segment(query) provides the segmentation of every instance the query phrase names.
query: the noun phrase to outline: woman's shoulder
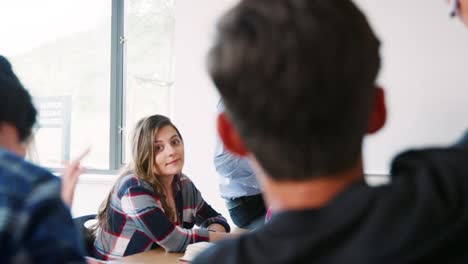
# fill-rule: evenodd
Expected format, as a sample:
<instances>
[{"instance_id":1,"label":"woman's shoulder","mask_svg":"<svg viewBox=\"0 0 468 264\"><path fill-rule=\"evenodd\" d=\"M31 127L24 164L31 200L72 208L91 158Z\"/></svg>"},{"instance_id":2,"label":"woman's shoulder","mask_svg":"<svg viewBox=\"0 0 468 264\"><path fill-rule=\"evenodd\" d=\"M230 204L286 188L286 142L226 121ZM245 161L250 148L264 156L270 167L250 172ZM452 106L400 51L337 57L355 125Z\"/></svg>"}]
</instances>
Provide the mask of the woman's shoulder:
<instances>
[{"instance_id":1,"label":"woman's shoulder","mask_svg":"<svg viewBox=\"0 0 468 264\"><path fill-rule=\"evenodd\" d=\"M182 173L179 176L179 181L182 186L187 185L193 186L194 184L192 180L186 175Z\"/></svg>"},{"instance_id":2,"label":"woman's shoulder","mask_svg":"<svg viewBox=\"0 0 468 264\"><path fill-rule=\"evenodd\" d=\"M133 173L128 173L130 174L123 175L120 177L116 185L116 190L118 193L119 197L123 195L130 189L139 188L143 188L152 191L152 189L150 185L145 181L140 179Z\"/></svg>"},{"instance_id":3,"label":"woman's shoulder","mask_svg":"<svg viewBox=\"0 0 468 264\"><path fill-rule=\"evenodd\" d=\"M179 176L179 181L182 182L192 182L190 178L186 175L184 173L180 173Z\"/></svg>"},{"instance_id":4,"label":"woman's shoulder","mask_svg":"<svg viewBox=\"0 0 468 264\"><path fill-rule=\"evenodd\" d=\"M179 176L179 182L182 190L186 191L190 191L197 190L197 189L193 181L186 175L182 173Z\"/></svg>"}]
</instances>

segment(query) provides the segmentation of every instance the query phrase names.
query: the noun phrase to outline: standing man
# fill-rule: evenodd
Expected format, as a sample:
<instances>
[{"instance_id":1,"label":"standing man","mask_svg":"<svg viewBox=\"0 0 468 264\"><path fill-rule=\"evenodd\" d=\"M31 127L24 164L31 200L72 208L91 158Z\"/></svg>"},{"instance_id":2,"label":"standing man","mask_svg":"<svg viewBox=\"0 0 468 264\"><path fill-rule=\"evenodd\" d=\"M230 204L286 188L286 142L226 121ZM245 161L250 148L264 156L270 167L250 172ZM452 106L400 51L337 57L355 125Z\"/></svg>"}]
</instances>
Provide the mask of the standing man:
<instances>
[{"instance_id":1,"label":"standing man","mask_svg":"<svg viewBox=\"0 0 468 264\"><path fill-rule=\"evenodd\" d=\"M365 134L377 132L386 122L386 113L384 91L374 84L380 67L379 41L370 27L365 16L351 0L245 0L238 3L220 21L217 40L210 52L210 74L226 106L226 111L218 116L218 131L227 149L249 159L263 188L265 200L275 212L270 221L262 227L235 239L223 241L200 254L192 263L389 263L468 263L468 135L452 147L409 150L397 156L391 166L391 184L371 188L364 181L362 146ZM456 7L462 18L466 17L467 0L458 0Z\"/></svg>"},{"instance_id":2,"label":"standing man","mask_svg":"<svg viewBox=\"0 0 468 264\"><path fill-rule=\"evenodd\" d=\"M264 222L266 211L265 204L262 195L262 191L251 167L247 159L231 153L225 148L219 137L217 137L214 161L215 168L219 175L219 185L221 197L225 200L228 211L232 220L236 226L247 229L256 227L260 223ZM221 100L218 104L218 114L224 112L224 106Z\"/></svg>"}]
</instances>

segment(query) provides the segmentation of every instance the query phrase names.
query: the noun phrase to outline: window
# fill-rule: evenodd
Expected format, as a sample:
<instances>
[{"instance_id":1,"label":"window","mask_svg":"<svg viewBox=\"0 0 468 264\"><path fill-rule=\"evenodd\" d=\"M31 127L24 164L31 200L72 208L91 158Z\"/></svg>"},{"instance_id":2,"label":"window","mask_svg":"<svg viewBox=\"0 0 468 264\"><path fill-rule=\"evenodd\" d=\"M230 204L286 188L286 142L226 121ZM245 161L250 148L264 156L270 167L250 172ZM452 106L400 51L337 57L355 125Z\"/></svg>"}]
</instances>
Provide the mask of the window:
<instances>
[{"instance_id":1,"label":"window","mask_svg":"<svg viewBox=\"0 0 468 264\"><path fill-rule=\"evenodd\" d=\"M172 83L173 65L173 39L174 23L173 0L103 0L99 1L85 0L80 1L60 0L19 0L2 3L0 11L1 35L0 50L11 62L15 71L25 86L30 92L39 111L38 125L35 140L36 157L41 165L53 168L61 167L60 161L75 157L89 145L93 149L85 162L86 166L97 172L118 169L125 160L126 124L131 128L139 118L153 113L169 114L169 93Z\"/></svg>"},{"instance_id":2,"label":"window","mask_svg":"<svg viewBox=\"0 0 468 264\"><path fill-rule=\"evenodd\" d=\"M124 119L127 125L126 134L128 143L128 136L138 120L142 117L157 113L165 115L169 115L169 105L170 89L173 83L173 48L174 22L173 1L168 1L141 0L137 1L125 1L125 8L126 56L126 105ZM125 162L130 153L130 148L125 148L123 160Z\"/></svg>"}]
</instances>

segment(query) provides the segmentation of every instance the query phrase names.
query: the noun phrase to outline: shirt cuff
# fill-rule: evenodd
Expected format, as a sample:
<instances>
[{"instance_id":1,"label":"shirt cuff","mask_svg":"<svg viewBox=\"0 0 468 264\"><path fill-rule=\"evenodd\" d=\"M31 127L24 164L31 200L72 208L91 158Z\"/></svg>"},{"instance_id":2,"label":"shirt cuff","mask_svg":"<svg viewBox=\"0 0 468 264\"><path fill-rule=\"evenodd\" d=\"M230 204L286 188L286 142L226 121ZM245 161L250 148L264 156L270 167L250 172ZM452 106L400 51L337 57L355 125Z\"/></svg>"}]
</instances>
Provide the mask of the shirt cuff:
<instances>
[{"instance_id":1,"label":"shirt cuff","mask_svg":"<svg viewBox=\"0 0 468 264\"><path fill-rule=\"evenodd\" d=\"M230 227L228 223L225 220L218 217L213 217L204 221L199 227L206 228L210 225L215 223L218 224L222 225L226 230L227 233L231 232L230 231Z\"/></svg>"},{"instance_id":2,"label":"shirt cuff","mask_svg":"<svg viewBox=\"0 0 468 264\"><path fill-rule=\"evenodd\" d=\"M197 235L195 240L196 240L195 242L209 241L209 233L208 229L204 228L199 228L195 230Z\"/></svg>"}]
</instances>

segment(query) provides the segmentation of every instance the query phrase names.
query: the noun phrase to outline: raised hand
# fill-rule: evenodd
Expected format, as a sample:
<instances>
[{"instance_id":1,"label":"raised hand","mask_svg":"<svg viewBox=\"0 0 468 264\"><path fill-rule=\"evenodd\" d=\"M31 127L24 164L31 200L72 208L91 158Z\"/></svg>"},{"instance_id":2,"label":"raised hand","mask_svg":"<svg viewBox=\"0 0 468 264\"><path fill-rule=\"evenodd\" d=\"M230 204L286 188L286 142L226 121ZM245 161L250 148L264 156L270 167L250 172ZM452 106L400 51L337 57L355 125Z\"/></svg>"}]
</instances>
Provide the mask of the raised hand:
<instances>
[{"instance_id":1,"label":"raised hand","mask_svg":"<svg viewBox=\"0 0 468 264\"><path fill-rule=\"evenodd\" d=\"M86 150L75 159L70 162L66 161L64 163L64 169L62 175L62 192L61 194L63 202L70 207L71 207L77 182L78 182L78 177L83 173L84 169L80 164L81 160L90 152L89 146Z\"/></svg>"}]
</instances>

